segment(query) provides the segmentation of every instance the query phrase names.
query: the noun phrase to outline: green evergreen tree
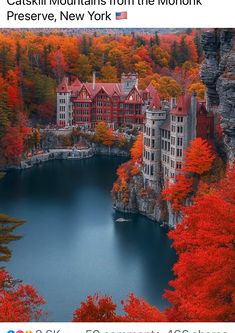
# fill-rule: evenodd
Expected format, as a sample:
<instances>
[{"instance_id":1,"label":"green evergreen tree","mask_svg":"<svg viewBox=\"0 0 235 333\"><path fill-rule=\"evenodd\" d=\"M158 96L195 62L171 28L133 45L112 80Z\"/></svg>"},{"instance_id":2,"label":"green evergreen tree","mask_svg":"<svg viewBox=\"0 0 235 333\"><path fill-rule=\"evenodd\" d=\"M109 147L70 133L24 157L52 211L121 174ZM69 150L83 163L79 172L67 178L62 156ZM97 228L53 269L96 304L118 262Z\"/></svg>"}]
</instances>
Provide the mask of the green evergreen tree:
<instances>
[{"instance_id":1,"label":"green evergreen tree","mask_svg":"<svg viewBox=\"0 0 235 333\"><path fill-rule=\"evenodd\" d=\"M22 236L14 234L15 229L25 223L25 221L16 219L8 216L6 215L0 214L0 261L7 261L11 258L12 254L12 252L7 245L11 242L17 240L19 240Z\"/></svg>"},{"instance_id":2,"label":"green evergreen tree","mask_svg":"<svg viewBox=\"0 0 235 333\"><path fill-rule=\"evenodd\" d=\"M174 41L171 47L170 58L169 65L171 69L173 69L178 65L179 61L179 50L178 43L175 41Z\"/></svg>"},{"instance_id":3,"label":"green evergreen tree","mask_svg":"<svg viewBox=\"0 0 235 333\"><path fill-rule=\"evenodd\" d=\"M9 125L9 121L8 116L6 110L3 110L1 107L0 110L0 142L2 138L3 138L7 131L7 129Z\"/></svg>"},{"instance_id":4,"label":"green evergreen tree","mask_svg":"<svg viewBox=\"0 0 235 333\"><path fill-rule=\"evenodd\" d=\"M179 46L178 61L180 66L182 66L182 65L185 61L189 60L189 48L185 40L185 36L182 36Z\"/></svg>"},{"instance_id":5,"label":"green evergreen tree","mask_svg":"<svg viewBox=\"0 0 235 333\"><path fill-rule=\"evenodd\" d=\"M154 40L154 44L160 46L160 41L157 30L155 33Z\"/></svg>"},{"instance_id":6,"label":"green evergreen tree","mask_svg":"<svg viewBox=\"0 0 235 333\"><path fill-rule=\"evenodd\" d=\"M89 51L89 42L87 41L87 37L84 33L82 36L81 47L81 53L85 55L88 55Z\"/></svg>"},{"instance_id":7,"label":"green evergreen tree","mask_svg":"<svg viewBox=\"0 0 235 333\"><path fill-rule=\"evenodd\" d=\"M198 55L198 58L199 60L202 56L203 52L201 41L201 37L199 33L197 33L194 38L194 43L195 43Z\"/></svg>"}]
</instances>

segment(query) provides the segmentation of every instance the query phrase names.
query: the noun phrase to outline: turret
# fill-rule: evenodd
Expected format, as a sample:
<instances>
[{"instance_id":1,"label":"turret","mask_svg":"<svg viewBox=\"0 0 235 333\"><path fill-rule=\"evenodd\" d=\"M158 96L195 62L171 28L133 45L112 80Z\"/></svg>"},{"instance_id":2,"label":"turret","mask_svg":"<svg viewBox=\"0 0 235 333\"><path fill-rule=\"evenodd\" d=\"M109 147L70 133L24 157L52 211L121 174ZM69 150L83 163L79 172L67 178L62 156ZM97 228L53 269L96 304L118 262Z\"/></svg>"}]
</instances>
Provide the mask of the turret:
<instances>
[{"instance_id":1,"label":"turret","mask_svg":"<svg viewBox=\"0 0 235 333\"><path fill-rule=\"evenodd\" d=\"M69 82L67 77L64 77L60 84L58 86L56 90L57 94L57 125L61 127L70 126L72 125L72 111L71 94L72 90L70 86L69 87Z\"/></svg>"}]
</instances>

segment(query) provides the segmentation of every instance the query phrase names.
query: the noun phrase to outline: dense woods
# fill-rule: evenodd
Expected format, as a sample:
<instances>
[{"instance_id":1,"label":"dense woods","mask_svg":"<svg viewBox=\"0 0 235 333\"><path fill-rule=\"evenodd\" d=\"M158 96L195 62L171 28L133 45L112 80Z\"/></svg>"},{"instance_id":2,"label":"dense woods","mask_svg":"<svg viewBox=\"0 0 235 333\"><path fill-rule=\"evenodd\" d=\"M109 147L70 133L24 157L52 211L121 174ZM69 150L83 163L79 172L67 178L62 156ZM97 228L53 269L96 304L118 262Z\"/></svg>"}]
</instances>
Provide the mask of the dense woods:
<instances>
[{"instance_id":1,"label":"dense woods","mask_svg":"<svg viewBox=\"0 0 235 333\"><path fill-rule=\"evenodd\" d=\"M135 33L128 35L109 35L83 34L75 36L64 35L62 31L54 31L49 34L26 32L10 32L0 33L0 135L1 163L17 162L21 156L28 148L27 143L33 140L30 128L40 124L47 124L55 122L56 107L55 88L65 74L71 79L77 77L82 81L89 81L92 77L92 72L96 71L97 81L118 82L122 73L135 72L139 73L139 88L144 88L152 81L162 97L167 98L173 95L178 96L182 91L195 89L202 96L204 92L204 87L199 80L199 66L202 55L200 44L200 30L189 30L187 33L156 35Z\"/></svg>"}]
</instances>

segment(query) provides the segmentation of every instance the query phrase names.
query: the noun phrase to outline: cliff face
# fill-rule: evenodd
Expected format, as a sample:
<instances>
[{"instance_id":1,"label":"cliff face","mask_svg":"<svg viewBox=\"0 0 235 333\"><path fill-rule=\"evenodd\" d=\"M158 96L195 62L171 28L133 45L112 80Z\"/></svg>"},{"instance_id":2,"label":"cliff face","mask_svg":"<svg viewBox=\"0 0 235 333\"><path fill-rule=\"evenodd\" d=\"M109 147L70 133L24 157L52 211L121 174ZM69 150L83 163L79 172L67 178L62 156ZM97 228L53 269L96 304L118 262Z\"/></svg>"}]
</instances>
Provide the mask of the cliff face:
<instances>
[{"instance_id":1,"label":"cliff face","mask_svg":"<svg viewBox=\"0 0 235 333\"><path fill-rule=\"evenodd\" d=\"M201 78L207 89L207 95L208 107L218 115L217 120L220 121L221 127L223 131L223 138L224 148L228 159L231 160L235 157L235 29L216 29L212 31L205 32L202 37L202 43L205 59L201 69Z\"/></svg>"},{"instance_id":2,"label":"cliff face","mask_svg":"<svg viewBox=\"0 0 235 333\"><path fill-rule=\"evenodd\" d=\"M137 175L130 178L127 183L125 190L113 192L113 207L118 211L126 213L139 213L147 217L152 220L160 223L164 222L170 226L174 226L170 223L166 205L160 198L160 193L156 193L153 189L149 188L144 188L144 181L142 172Z\"/></svg>"}]
</instances>

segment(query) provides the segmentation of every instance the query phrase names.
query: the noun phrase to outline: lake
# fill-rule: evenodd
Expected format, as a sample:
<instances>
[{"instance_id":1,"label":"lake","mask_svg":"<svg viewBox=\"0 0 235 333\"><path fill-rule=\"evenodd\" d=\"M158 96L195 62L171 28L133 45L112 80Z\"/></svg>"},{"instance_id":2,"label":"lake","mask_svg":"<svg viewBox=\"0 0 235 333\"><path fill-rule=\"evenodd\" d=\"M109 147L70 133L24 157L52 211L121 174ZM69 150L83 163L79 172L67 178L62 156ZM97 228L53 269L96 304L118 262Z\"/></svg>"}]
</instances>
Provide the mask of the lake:
<instances>
[{"instance_id":1,"label":"lake","mask_svg":"<svg viewBox=\"0 0 235 333\"><path fill-rule=\"evenodd\" d=\"M107 294L112 295L114 301L118 302L130 293L134 293L139 297L143 297L150 303L162 309L167 305L167 301L161 297L168 285L168 281L173 278L172 267L176 259L175 253L167 236L167 230L163 229L159 225L140 215L128 215L130 222L120 223L114 221L118 218L127 216L123 214L115 212L112 208L111 188L116 176L116 169L125 159L118 157L106 157L102 156L85 160L51 161L31 169L19 171L11 171L0 183L0 213L24 219L28 222L16 231L23 235L22 239L9 245L13 252L13 258L5 265L9 272L16 278L22 279L26 283L32 284L47 301L48 321L71 321L73 312L86 297L95 293Z\"/></svg>"}]
</instances>

